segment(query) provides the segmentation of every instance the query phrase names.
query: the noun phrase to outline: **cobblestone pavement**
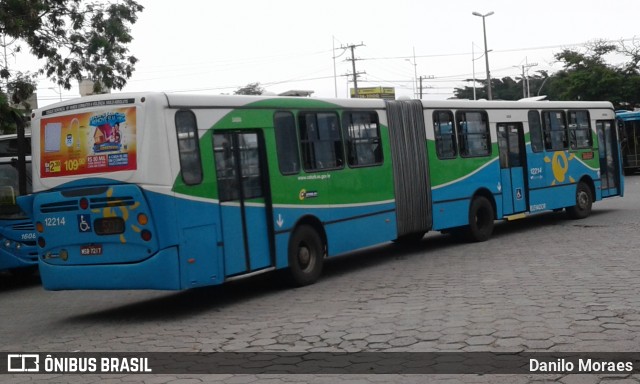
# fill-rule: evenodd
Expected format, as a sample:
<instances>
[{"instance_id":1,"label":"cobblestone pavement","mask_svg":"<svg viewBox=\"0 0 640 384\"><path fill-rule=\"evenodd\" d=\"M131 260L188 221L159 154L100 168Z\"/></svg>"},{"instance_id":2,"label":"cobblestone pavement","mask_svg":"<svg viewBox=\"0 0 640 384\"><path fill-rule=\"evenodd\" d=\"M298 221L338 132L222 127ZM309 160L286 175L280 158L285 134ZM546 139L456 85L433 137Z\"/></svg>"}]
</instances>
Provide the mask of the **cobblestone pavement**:
<instances>
[{"instance_id":1,"label":"cobblestone pavement","mask_svg":"<svg viewBox=\"0 0 640 384\"><path fill-rule=\"evenodd\" d=\"M591 217L577 221L567 220L563 213L544 213L514 222L498 224L490 242L463 245L451 237L436 233L427 235L417 248L387 244L331 260L318 284L296 289L286 288L272 278L260 277L223 286L179 292L133 291L84 291L44 292L36 282L15 282L4 277L0 284L0 336L4 351L11 352L109 352L320 351L392 351L413 352L470 351L512 352L516 351L611 352L640 351L640 176L626 177L626 196L596 203ZM134 382L184 384L205 382L238 383L409 383L539 383L545 382L576 383L640 383L638 376L602 375L163 375L0 375L0 383L24 383L36 380L57 383L121 383Z\"/></svg>"}]
</instances>

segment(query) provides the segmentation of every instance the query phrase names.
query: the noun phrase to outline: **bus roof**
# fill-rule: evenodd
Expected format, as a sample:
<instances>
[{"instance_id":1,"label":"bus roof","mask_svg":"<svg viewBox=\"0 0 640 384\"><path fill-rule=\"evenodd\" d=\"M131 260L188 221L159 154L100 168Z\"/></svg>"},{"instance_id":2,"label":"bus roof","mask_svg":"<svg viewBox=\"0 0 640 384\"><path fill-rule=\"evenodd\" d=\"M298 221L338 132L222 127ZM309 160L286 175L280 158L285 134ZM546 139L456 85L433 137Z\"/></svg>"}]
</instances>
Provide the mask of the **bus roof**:
<instances>
[{"instance_id":1,"label":"bus roof","mask_svg":"<svg viewBox=\"0 0 640 384\"><path fill-rule=\"evenodd\" d=\"M100 106L100 102L106 100L118 100L134 102L155 100L156 103L164 104L171 108L187 107L192 108L223 107L236 108L263 101L269 101L269 106L276 108L280 106L285 107L312 105L316 103L325 103L346 108L371 108L382 109L386 107L383 99L352 99L316 98L277 96L218 95L207 95L153 92L137 92L135 93L126 93L97 95L69 100L44 107L38 110L35 114L40 116L68 112L89 107ZM421 100L424 108L437 109L441 108L450 109L523 109L528 108L535 109L592 108L613 109L613 105L606 101L543 101L527 100L518 101L486 100L463 100L452 99L448 100Z\"/></svg>"}]
</instances>

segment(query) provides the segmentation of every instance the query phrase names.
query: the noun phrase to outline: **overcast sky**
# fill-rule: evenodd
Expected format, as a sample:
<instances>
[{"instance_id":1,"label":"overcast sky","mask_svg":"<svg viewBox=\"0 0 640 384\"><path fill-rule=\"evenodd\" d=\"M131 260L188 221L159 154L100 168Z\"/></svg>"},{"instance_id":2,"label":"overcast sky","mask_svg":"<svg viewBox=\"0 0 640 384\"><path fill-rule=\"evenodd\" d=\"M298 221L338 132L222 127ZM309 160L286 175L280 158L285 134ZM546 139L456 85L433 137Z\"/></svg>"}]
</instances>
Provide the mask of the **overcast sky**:
<instances>
[{"instance_id":1,"label":"overcast sky","mask_svg":"<svg viewBox=\"0 0 640 384\"><path fill-rule=\"evenodd\" d=\"M130 46L130 52L140 60L132 77L123 91L156 91L228 94L250 82L259 82L267 91L277 93L293 89L311 90L318 97L347 97L347 74L351 73L350 50L345 51L342 46L364 44L355 50L357 72L367 72L359 77L358 87L388 86L396 88L397 96L413 96L415 77L425 76L424 99L445 99L453 95L453 88L468 85L464 80L472 77L475 63L475 78L485 78L484 43L481 17L473 16L472 12L495 13L485 19L492 78L520 75L524 64L538 64L528 69L531 74L538 70L554 71L561 68L552 55L566 48L581 48L585 43L599 39L640 43L640 0L582 1L543 0L529 1L499 0L460 0L438 1L406 0L383 1L373 0L326 0L314 2L297 0L245 0L223 1L185 0L138 0L145 7L133 29L134 42ZM49 80L41 79L38 88L40 106L78 96L77 88L61 93ZM476 59L472 61L472 48Z\"/></svg>"}]
</instances>

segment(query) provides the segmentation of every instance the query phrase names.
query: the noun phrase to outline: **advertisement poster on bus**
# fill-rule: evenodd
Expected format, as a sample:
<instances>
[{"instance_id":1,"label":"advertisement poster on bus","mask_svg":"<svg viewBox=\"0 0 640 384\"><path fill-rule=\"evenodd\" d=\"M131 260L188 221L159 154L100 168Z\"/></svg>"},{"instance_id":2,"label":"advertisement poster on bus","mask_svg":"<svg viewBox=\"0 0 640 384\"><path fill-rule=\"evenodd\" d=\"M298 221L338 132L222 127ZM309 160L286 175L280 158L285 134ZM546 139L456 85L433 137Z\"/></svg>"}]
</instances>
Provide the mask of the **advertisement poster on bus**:
<instances>
[{"instance_id":1,"label":"advertisement poster on bus","mask_svg":"<svg viewBox=\"0 0 640 384\"><path fill-rule=\"evenodd\" d=\"M40 173L42 177L70 176L117 171L128 171L137 169L136 149L136 107L125 107L105 110L81 113L41 119L40 149L41 161Z\"/></svg>"}]
</instances>

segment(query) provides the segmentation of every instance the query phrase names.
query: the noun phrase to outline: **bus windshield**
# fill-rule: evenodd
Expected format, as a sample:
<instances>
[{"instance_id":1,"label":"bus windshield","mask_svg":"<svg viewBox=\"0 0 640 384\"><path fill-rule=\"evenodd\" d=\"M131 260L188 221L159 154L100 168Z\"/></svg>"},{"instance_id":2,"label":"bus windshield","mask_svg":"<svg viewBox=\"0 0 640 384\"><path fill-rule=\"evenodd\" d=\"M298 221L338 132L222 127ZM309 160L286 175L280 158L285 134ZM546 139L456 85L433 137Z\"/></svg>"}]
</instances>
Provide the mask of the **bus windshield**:
<instances>
[{"instance_id":1,"label":"bus windshield","mask_svg":"<svg viewBox=\"0 0 640 384\"><path fill-rule=\"evenodd\" d=\"M16 199L19 195L17 161L13 160L0 162L0 219L6 220L9 219L24 219L28 216L20 209L16 203ZM27 163L27 193L31 193L31 171L30 162Z\"/></svg>"}]
</instances>

